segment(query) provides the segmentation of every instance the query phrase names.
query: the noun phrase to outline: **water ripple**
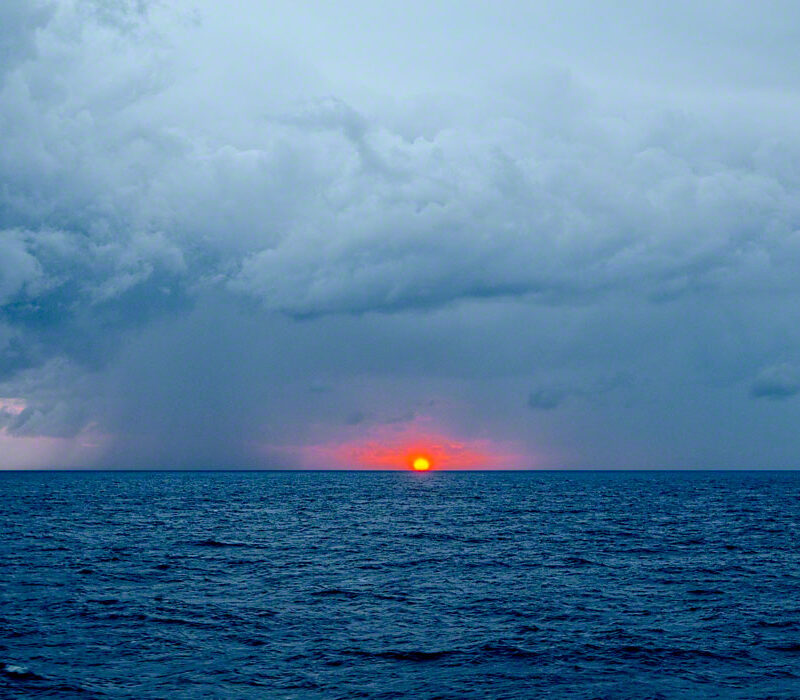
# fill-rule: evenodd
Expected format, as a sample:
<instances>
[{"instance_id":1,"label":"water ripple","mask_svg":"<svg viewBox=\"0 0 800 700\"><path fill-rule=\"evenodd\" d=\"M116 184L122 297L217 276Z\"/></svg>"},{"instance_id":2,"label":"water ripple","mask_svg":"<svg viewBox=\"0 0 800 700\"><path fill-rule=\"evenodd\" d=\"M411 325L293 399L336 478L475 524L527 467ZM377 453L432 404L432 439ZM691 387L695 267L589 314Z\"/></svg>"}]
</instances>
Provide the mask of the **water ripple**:
<instances>
[{"instance_id":1,"label":"water ripple","mask_svg":"<svg viewBox=\"0 0 800 700\"><path fill-rule=\"evenodd\" d=\"M294 698L721 698L800 698L800 607L796 604L800 572L800 473L358 473L1 473L0 491L0 698Z\"/></svg>"}]
</instances>

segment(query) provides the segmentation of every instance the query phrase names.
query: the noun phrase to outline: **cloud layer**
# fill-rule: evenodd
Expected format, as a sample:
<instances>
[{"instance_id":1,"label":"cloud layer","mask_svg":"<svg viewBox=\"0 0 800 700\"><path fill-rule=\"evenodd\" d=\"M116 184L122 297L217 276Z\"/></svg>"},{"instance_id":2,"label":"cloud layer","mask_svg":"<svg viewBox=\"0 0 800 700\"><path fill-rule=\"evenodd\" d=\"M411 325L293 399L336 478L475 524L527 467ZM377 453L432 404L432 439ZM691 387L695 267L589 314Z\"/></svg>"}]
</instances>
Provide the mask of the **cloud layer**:
<instances>
[{"instance_id":1,"label":"cloud layer","mask_svg":"<svg viewBox=\"0 0 800 700\"><path fill-rule=\"evenodd\" d=\"M444 419L456 433L488 425L499 435L569 464L708 463L736 458L720 433L687 437L692 448L675 448L664 436L693 419L674 415L689 395L696 411L725 411L732 395L746 417L762 397L790 397L798 391L787 368L798 362L797 299L800 256L800 138L785 111L798 103L792 4L774 3L775 23L742 2L720 17L710 4L686 4L657 16L636 6L619 8L640 30L617 38L618 16L598 18L600 33L549 9L483 8L432 16L422 4L377 9L352 2L363 29L336 27L342 16L277 3L268 15L258 3L227 9L208 3L9 0L0 11L0 386L0 395L27 408L3 420L6 437L107 435L97 463L202 466L267 463L256 445L284 433L288 444L317 443L341 422L382 425L391 414ZM625 442L639 410L652 417L654 455ZM714 25L716 41L700 49L685 33ZM568 434L576 412L593 411L584 437ZM417 395L384 396L380 387L401 378ZM770 463L790 463L800 447L795 440L770 456ZM677 72L643 74L661 50ZM386 48L375 46L363 27L386 27ZM331 391L308 396L307 387L322 383ZM619 40L633 58L609 51ZM603 426L621 432L618 440L603 437ZM573 10L592 13L592 4L574 2Z\"/></svg>"}]
</instances>

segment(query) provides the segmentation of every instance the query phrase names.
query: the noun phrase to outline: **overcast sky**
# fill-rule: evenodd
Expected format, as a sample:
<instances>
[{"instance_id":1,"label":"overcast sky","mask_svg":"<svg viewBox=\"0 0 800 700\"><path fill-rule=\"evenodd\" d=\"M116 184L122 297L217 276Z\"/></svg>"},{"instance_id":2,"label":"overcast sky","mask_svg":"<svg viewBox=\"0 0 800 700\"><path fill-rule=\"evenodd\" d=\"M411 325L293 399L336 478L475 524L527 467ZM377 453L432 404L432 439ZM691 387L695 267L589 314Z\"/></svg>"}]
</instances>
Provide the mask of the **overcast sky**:
<instances>
[{"instance_id":1,"label":"overcast sky","mask_svg":"<svg viewBox=\"0 0 800 700\"><path fill-rule=\"evenodd\" d=\"M800 5L794 0L680 0L661 2L409 0L316 2L241 0L3 0L0 4L0 467L384 467L409 448L426 450L441 467L800 467Z\"/></svg>"}]
</instances>

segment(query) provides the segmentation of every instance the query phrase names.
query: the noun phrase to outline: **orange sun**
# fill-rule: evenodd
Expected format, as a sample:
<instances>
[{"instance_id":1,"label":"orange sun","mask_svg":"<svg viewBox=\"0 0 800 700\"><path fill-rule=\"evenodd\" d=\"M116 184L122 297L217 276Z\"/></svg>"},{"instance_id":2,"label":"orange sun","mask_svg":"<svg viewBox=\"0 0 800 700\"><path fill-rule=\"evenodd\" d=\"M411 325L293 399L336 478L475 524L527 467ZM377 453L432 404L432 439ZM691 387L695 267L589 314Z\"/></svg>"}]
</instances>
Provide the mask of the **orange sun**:
<instances>
[{"instance_id":1,"label":"orange sun","mask_svg":"<svg viewBox=\"0 0 800 700\"><path fill-rule=\"evenodd\" d=\"M429 459L423 456L418 456L413 459L412 468L417 471L425 471L430 469L431 463Z\"/></svg>"}]
</instances>

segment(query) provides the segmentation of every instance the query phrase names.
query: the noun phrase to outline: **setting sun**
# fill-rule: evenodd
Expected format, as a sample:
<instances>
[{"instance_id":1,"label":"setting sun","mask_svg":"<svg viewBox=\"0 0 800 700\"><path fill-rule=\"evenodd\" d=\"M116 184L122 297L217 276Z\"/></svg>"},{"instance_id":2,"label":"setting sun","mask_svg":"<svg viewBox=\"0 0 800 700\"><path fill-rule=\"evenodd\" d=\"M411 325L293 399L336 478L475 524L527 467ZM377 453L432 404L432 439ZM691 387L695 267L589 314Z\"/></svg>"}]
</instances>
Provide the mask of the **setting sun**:
<instances>
[{"instance_id":1,"label":"setting sun","mask_svg":"<svg viewBox=\"0 0 800 700\"><path fill-rule=\"evenodd\" d=\"M414 470L421 471L429 470L431 465L430 460L425 457L419 456L413 459L412 466Z\"/></svg>"}]
</instances>

